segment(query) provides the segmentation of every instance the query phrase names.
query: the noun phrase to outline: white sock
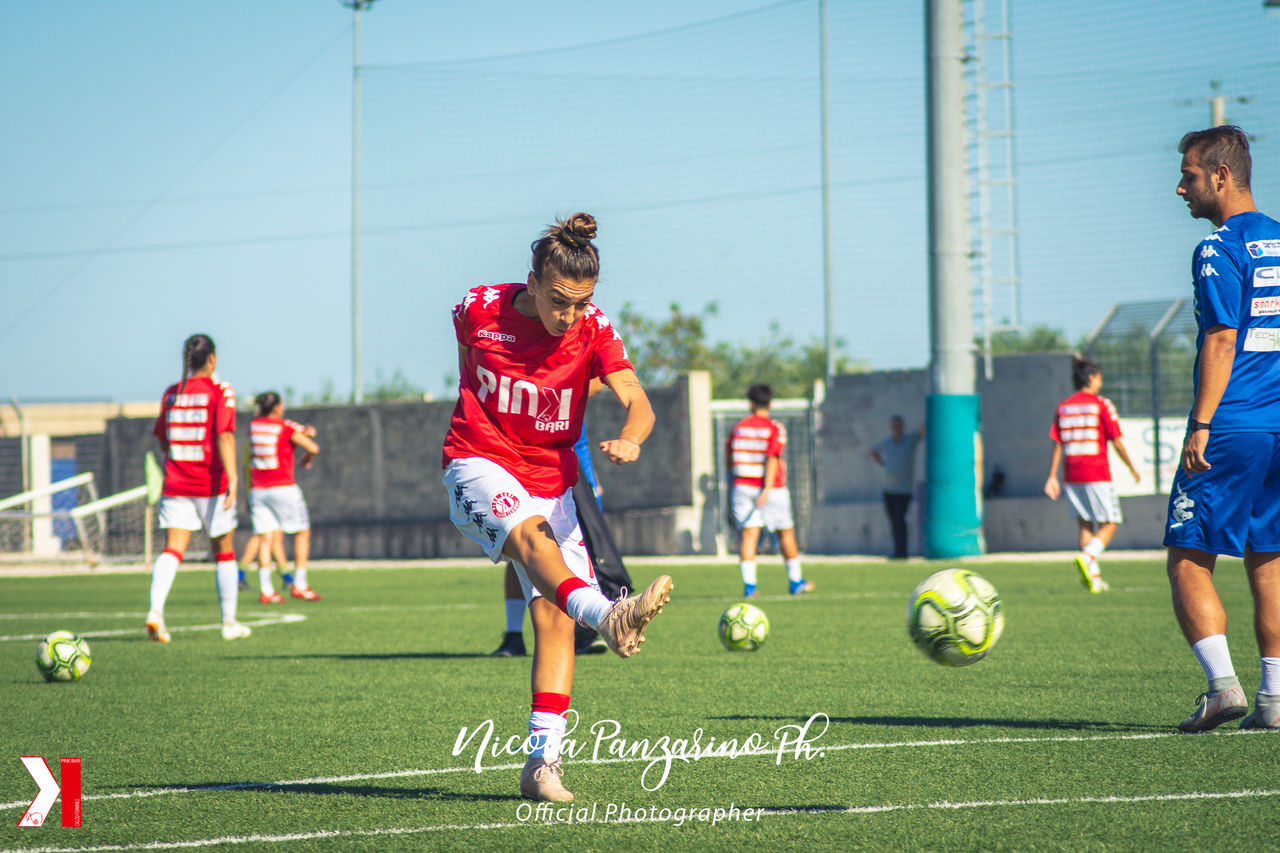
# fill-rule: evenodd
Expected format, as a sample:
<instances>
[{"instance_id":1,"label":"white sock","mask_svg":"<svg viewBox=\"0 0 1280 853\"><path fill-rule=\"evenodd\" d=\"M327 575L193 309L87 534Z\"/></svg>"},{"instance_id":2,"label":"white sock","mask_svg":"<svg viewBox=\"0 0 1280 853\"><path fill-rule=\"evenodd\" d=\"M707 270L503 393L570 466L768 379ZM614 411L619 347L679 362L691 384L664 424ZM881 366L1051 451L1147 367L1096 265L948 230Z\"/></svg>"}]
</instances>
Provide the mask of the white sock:
<instances>
[{"instance_id":1,"label":"white sock","mask_svg":"<svg viewBox=\"0 0 1280 853\"><path fill-rule=\"evenodd\" d=\"M1209 680L1224 677L1235 678L1235 671L1231 660L1225 635L1219 634L1206 637L1192 645L1192 650Z\"/></svg>"},{"instance_id":2,"label":"white sock","mask_svg":"<svg viewBox=\"0 0 1280 853\"><path fill-rule=\"evenodd\" d=\"M599 622L609 610L613 603L597 589L591 586L585 586L574 590L566 597L565 608L568 614L578 622L594 629L598 628Z\"/></svg>"},{"instance_id":3,"label":"white sock","mask_svg":"<svg viewBox=\"0 0 1280 853\"><path fill-rule=\"evenodd\" d=\"M1280 657L1261 657L1262 674L1259 692L1271 695L1280 695Z\"/></svg>"},{"instance_id":4,"label":"white sock","mask_svg":"<svg viewBox=\"0 0 1280 853\"><path fill-rule=\"evenodd\" d=\"M275 592L272 580L272 569L269 567L261 567L258 571L261 592L269 596Z\"/></svg>"},{"instance_id":5,"label":"white sock","mask_svg":"<svg viewBox=\"0 0 1280 853\"><path fill-rule=\"evenodd\" d=\"M171 552L165 551L153 563L150 592L150 610L162 616L167 597L175 579L177 570L180 564L180 559Z\"/></svg>"},{"instance_id":6,"label":"white sock","mask_svg":"<svg viewBox=\"0 0 1280 853\"><path fill-rule=\"evenodd\" d=\"M529 735L530 757L541 758L548 762L553 762L559 757L566 728L566 718L558 714L540 711L531 713L529 720Z\"/></svg>"},{"instance_id":7,"label":"white sock","mask_svg":"<svg viewBox=\"0 0 1280 853\"><path fill-rule=\"evenodd\" d=\"M1095 559L1102 553L1106 546L1101 539L1095 536L1089 540L1081 550L1085 554L1089 557Z\"/></svg>"},{"instance_id":8,"label":"white sock","mask_svg":"<svg viewBox=\"0 0 1280 853\"><path fill-rule=\"evenodd\" d=\"M523 629L524 615L526 607L526 602L522 599L504 599L504 604L506 616L506 631L509 633L521 633Z\"/></svg>"},{"instance_id":9,"label":"white sock","mask_svg":"<svg viewBox=\"0 0 1280 853\"><path fill-rule=\"evenodd\" d=\"M307 580L307 570L304 566L303 568L295 568L294 575L295 580L294 582L296 587L303 589L309 588Z\"/></svg>"},{"instance_id":10,"label":"white sock","mask_svg":"<svg viewBox=\"0 0 1280 853\"><path fill-rule=\"evenodd\" d=\"M801 562L799 557L785 560L788 579L792 582L799 582L802 578Z\"/></svg>"},{"instance_id":11,"label":"white sock","mask_svg":"<svg viewBox=\"0 0 1280 853\"><path fill-rule=\"evenodd\" d=\"M215 581L221 609L223 623L230 623L236 620L238 586L238 566L234 559L217 562L215 569Z\"/></svg>"},{"instance_id":12,"label":"white sock","mask_svg":"<svg viewBox=\"0 0 1280 853\"><path fill-rule=\"evenodd\" d=\"M744 584L752 586L757 586L757 566L754 560L740 562L740 568L741 574Z\"/></svg>"}]
</instances>

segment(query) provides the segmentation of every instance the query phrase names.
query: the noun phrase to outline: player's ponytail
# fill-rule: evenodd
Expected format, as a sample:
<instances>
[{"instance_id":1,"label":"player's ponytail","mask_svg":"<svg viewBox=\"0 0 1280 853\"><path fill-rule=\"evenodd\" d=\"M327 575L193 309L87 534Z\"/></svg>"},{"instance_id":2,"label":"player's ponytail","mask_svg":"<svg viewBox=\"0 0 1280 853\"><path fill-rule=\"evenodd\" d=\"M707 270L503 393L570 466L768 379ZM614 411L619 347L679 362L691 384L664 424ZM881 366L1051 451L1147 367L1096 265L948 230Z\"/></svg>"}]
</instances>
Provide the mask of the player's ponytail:
<instances>
[{"instance_id":1,"label":"player's ponytail","mask_svg":"<svg viewBox=\"0 0 1280 853\"><path fill-rule=\"evenodd\" d=\"M185 341L183 347L183 367L179 393L182 393L187 378L205 366L210 356L216 353L216 347L213 341L208 335L200 334L194 334Z\"/></svg>"},{"instance_id":2,"label":"player's ponytail","mask_svg":"<svg viewBox=\"0 0 1280 853\"><path fill-rule=\"evenodd\" d=\"M1080 356L1073 354L1072 363L1072 371L1073 387L1077 390L1081 390L1087 387L1095 376L1101 374L1101 369L1099 365Z\"/></svg>"},{"instance_id":3,"label":"player's ponytail","mask_svg":"<svg viewBox=\"0 0 1280 853\"><path fill-rule=\"evenodd\" d=\"M281 401L281 396L276 392L272 391L268 391L260 394L255 397L256 417L264 417L270 415L271 413Z\"/></svg>"},{"instance_id":4,"label":"player's ponytail","mask_svg":"<svg viewBox=\"0 0 1280 853\"><path fill-rule=\"evenodd\" d=\"M532 271L539 282L547 282L548 276L567 280L595 282L599 275L599 257L597 247L592 243L598 230L595 219L587 213L579 212L566 219L559 219L546 229L541 237L532 243Z\"/></svg>"}]
</instances>

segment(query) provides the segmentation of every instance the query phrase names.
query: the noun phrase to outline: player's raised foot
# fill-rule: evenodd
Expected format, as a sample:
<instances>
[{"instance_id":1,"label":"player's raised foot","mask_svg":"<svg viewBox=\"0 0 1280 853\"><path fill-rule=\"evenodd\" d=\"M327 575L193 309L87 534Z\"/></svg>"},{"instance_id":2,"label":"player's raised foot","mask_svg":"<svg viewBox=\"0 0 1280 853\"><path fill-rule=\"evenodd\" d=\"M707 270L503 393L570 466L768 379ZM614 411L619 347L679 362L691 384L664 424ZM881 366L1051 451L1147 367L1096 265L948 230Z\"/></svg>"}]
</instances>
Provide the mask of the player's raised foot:
<instances>
[{"instance_id":1,"label":"player's raised foot","mask_svg":"<svg viewBox=\"0 0 1280 853\"><path fill-rule=\"evenodd\" d=\"M542 757L535 758L531 756L522 770L520 784L521 796L526 799L540 801L566 802L574 800L574 795L565 788L559 779L564 772L560 759L548 762Z\"/></svg>"},{"instance_id":2,"label":"player's raised foot","mask_svg":"<svg viewBox=\"0 0 1280 853\"><path fill-rule=\"evenodd\" d=\"M239 590L249 590L249 585L247 581L245 569L241 568L238 571L238 577L237 582Z\"/></svg>"},{"instance_id":3,"label":"player's raised foot","mask_svg":"<svg viewBox=\"0 0 1280 853\"><path fill-rule=\"evenodd\" d=\"M309 587L300 587L295 584L291 590L291 594L293 598L311 601L320 601L321 595Z\"/></svg>"},{"instance_id":4,"label":"player's raised foot","mask_svg":"<svg viewBox=\"0 0 1280 853\"><path fill-rule=\"evenodd\" d=\"M1211 690L1198 696L1196 708L1191 715L1181 722L1178 727L1182 733L1198 733L1208 731L1224 723L1245 716L1248 708L1244 693L1236 678L1224 677L1211 680Z\"/></svg>"},{"instance_id":5,"label":"player's raised foot","mask_svg":"<svg viewBox=\"0 0 1280 853\"><path fill-rule=\"evenodd\" d=\"M521 632L505 632L501 644L491 655L497 657L513 657L526 655L526 649Z\"/></svg>"},{"instance_id":6,"label":"player's raised foot","mask_svg":"<svg viewBox=\"0 0 1280 853\"><path fill-rule=\"evenodd\" d=\"M1093 587L1093 576L1090 570L1089 561L1087 557L1081 553L1075 556L1073 562L1079 573L1083 585L1086 590L1092 592L1098 592Z\"/></svg>"},{"instance_id":7,"label":"player's raised foot","mask_svg":"<svg viewBox=\"0 0 1280 853\"><path fill-rule=\"evenodd\" d=\"M1255 698L1255 706L1253 711L1241 721L1240 728L1245 729L1280 731L1280 694L1266 694L1258 692Z\"/></svg>"},{"instance_id":8,"label":"player's raised foot","mask_svg":"<svg viewBox=\"0 0 1280 853\"><path fill-rule=\"evenodd\" d=\"M258 601L262 604L276 604L281 603L285 600L279 593L274 591L270 593L261 593Z\"/></svg>"},{"instance_id":9,"label":"player's raised foot","mask_svg":"<svg viewBox=\"0 0 1280 853\"><path fill-rule=\"evenodd\" d=\"M751 598L755 596L757 591L757 584L744 584L744 589L743 598Z\"/></svg>"},{"instance_id":10,"label":"player's raised foot","mask_svg":"<svg viewBox=\"0 0 1280 853\"><path fill-rule=\"evenodd\" d=\"M800 595L814 591L814 586L811 582L801 579L802 580L789 582L789 591L791 595Z\"/></svg>"},{"instance_id":11,"label":"player's raised foot","mask_svg":"<svg viewBox=\"0 0 1280 853\"><path fill-rule=\"evenodd\" d=\"M224 622L221 627L221 635L224 640L232 640L250 637L251 630L246 626L236 621L229 622Z\"/></svg>"},{"instance_id":12,"label":"player's raised foot","mask_svg":"<svg viewBox=\"0 0 1280 853\"><path fill-rule=\"evenodd\" d=\"M166 627L162 616L155 611L150 611L146 618L145 627L150 639L155 642L168 643L171 641L171 636Z\"/></svg>"},{"instance_id":13,"label":"player's raised foot","mask_svg":"<svg viewBox=\"0 0 1280 853\"><path fill-rule=\"evenodd\" d=\"M639 595L627 597L624 590L624 597L614 603L599 623L596 629L609 648L624 659L637 652L644 641L644 631L648 624L663 608L669 600L673 582L669 576L662 575L657 578Z\"/></svg>"}]
</instances>

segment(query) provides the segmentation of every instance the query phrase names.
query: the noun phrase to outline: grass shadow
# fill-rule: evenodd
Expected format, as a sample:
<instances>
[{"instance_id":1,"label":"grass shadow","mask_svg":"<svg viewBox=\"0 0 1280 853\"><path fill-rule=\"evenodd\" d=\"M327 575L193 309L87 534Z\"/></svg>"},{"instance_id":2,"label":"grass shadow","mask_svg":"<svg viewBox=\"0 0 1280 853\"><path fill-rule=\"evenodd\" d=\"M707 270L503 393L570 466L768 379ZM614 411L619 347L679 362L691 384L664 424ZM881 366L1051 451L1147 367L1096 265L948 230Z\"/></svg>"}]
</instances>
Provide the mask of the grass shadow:
<instances>
[{"instance_id":1,"label":"grass shadow","mask_svg":"<svg viewBox=\"0 0 1280 853\"><path fill-rule=\"evenodd\" d=\"M240 791L279 794L305 794L319 796L338 796L369 797L402 800L423 800L468 802L475 801L487 801L502 802L522 799L518 794L463 793L458 791L431 787L384 787L367 784L299 783L230 782L199 785L188 785L184 784L137 786L140 791L181 789L193 792L231 792Z\"/></svg>"},{"instance_id":2,"label":"grass shadow","mask_svg":"<svg viewBox=\"0 0 1280 853\"><path fill-rule=\"evenodd\" d=\"M1008 719L975 717L866 715L862 716L828 716L832 724L872 725L881 726L918 727L941 729L963 729L977 727L1004 728L1022 730L1070 731L1096 732L1161 731L1170 729L1170 725L1161 725L1089 720L1031 719ZM756 720L797 723L803 724L807 718L781 715L726 715L712 719L747 721Z\"/></svg>"}]
</instances>

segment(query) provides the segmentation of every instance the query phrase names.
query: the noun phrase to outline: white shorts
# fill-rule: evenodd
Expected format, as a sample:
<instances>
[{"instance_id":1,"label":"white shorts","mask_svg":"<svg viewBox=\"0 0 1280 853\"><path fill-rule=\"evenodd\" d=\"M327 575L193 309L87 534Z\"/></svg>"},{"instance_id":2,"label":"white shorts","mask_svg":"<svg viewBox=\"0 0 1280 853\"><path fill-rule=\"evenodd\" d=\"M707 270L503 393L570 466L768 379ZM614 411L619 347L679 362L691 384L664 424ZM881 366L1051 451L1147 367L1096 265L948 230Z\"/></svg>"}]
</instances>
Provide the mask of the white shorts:
<instances>
[{"instance_id":1,"label":"white shorts","mask_svg":"<svg viewBox=\"0 0 1280 853\"><path fill-rule=\"evenodd\" d=\"M238 523L234 504L228 509L224 507L225 495L214 497L185 497L163 495L159 503L158 510L159 528L164 529L182 529L192 531L206 530L210 538L217 538L236 529Z\"/></svg>"},{"instance_id":2,"label":"white shorts","mask_svg":"<svg viewBox=\"0 0 1280 853\"><path fill-rule=\"evenodd\" d=\"M770 489L763 507L757 507L755 502L761 491L761 488L734 484L731 491L731 509L733 517L739 528L744 529L763 526L775 531L787 530L794 527L789 489L785 487L777 487Z\"/></svg>"},{"instance_id":3,"label":"white shorts","mask_svg":"<svg viewBox=\"0 0 1280 853\"><path fill-rule=\"evenodd\" d=\"M484 458L453 460L444 470L443 481L449 496L451 520L462 534L480 546L488 558L496 563L503 559L502 549L510 532L530 517L541 517L548 521L569 570L594 588L599 588L577 519L575 503L570 489L555 498L531 496L517 479L498 464ZM541 594L532 585L522 564L512 560L527 602Z\"/></svg>"},{"instance_id":4,"label":"white shorts","mask_svg":"<svg viewBox=\"0 0 1280 853\"><path fill-rule=\"evenodd\" d=\"M249 493L249 508L255 535L280 530L288 534L295 534L310 527L306 503L300 488L295 484L275 487L251 489Z\"/></svg>"},{"instance_id":5,"label":"white shorts","mask_svg":"<svg viewBox=\"0 0 1280 853\"><path fill-rule=\"evenodd\" d=\"M1120 504L1113 485L1110 481L1083 483L1063 483L1063 488L1075 516L1084 520L1097 523L1122 523L1123 519Z\"/></svg>"}]
</instances>

